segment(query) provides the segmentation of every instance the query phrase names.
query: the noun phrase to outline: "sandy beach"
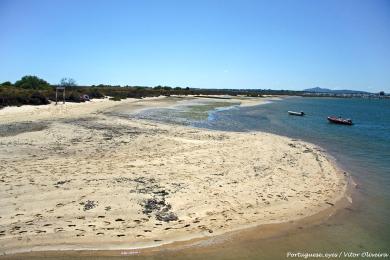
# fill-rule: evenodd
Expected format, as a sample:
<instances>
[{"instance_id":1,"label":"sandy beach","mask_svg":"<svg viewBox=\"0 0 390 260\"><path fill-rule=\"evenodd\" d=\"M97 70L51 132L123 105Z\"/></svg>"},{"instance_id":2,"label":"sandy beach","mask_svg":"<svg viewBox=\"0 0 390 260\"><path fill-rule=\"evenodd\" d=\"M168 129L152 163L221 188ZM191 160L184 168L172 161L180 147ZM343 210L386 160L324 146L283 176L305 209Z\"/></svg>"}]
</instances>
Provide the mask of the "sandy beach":
<instances>
[{"instance_id":1,"label":"sandy beach","mask_svg":"<svg viewBox=\"0 0 390 260\"><path fill-rule=\"evenodd\" d=\"M0 110L0 254L9 254L21 252L53 250L110 250L153 247L172 242L218 235L231 231L266 224L283 223L304 218L330 208L345 195L348 179L331 161L320 147L302 141L263 132L240 133L213 131L130 118L116 111L125 109L127 114L143 109L173 106L180 102L197 98L159 97L159 98L129 99L118 102L105 99L79 104L13 107ZM226 101L248 106L259 104L268 100L239 98Z\"/></svg>"}]
</instances>

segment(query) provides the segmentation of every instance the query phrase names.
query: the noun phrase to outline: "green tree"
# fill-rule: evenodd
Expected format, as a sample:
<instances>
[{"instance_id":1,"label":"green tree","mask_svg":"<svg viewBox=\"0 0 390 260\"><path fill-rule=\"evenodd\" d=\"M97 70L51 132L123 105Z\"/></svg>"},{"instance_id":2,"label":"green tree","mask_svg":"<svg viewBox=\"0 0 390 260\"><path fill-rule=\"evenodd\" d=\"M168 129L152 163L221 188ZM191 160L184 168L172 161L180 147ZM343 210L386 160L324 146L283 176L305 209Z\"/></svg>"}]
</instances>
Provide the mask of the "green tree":
<instances>
[{"instance_id":1,"label":"green tree","mask_svg":"<svg viewBox=\"0 0 390 260\"><path fill-rule=\"evenodd\" d=\"M36 76L32 76L28 75L21 78L20 80L16 81L14 85L17 87L19 87L25 89L46 89L50 88L50 84L44 80L39 78Z\"/></svg>"},{"instance_id":2,"label":"green tree","mask_svg":"<svg viewBox=\"0 0 390 260\"><path fill-rule=\"evenodd\" d=\"M12 83L10 81L6 81L2 83L1 82L0 86L12 86Z\"/></svg>"}]
</instances>

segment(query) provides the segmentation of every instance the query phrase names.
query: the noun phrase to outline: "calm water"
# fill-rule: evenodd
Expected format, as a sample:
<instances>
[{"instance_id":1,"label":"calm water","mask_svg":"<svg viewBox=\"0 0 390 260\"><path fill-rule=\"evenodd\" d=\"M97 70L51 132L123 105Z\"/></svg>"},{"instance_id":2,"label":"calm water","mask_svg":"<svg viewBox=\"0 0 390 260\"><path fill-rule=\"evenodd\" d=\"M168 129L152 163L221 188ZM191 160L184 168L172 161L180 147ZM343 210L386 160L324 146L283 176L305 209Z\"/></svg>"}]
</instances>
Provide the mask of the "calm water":
<instances>
[{"instance_id":1,"label":"calm water","mask_svg":"<svg viewBox=\"0 0 390 260\"><path fill-rule=\"evenodd\" d=\"M234 243L198 254L186 254L170 255L166 258L173 257L191 259L213 258L220 259L272 259L285 258L287 252L338 252L342 251L363 252L385 252L390 253L390 100L346 99L318 98L300 98L296 97L252 107L233 107L229 109L217 109L209 112L207 117L203 120L193 120L193 118L182 118L176 122L181 123L185 122L197 127L228 131L248 131L259 130L297 138L317 144L324 148L336 159L340 166L350 173L359 185L353 197L354 203L352 210L343 210L323 224L314 228L305 229L272 239L262 240L250 240ZM161 110L157 112L148 112L147 118L173 122L172 118L188 115L174 110ZM354 125L350 126L337 125L328 123L326 119L328 115L339 115L353 119ZM287 110L305 111L306 116L301 117L287 115Z\"/></svg>"}]
</instances>

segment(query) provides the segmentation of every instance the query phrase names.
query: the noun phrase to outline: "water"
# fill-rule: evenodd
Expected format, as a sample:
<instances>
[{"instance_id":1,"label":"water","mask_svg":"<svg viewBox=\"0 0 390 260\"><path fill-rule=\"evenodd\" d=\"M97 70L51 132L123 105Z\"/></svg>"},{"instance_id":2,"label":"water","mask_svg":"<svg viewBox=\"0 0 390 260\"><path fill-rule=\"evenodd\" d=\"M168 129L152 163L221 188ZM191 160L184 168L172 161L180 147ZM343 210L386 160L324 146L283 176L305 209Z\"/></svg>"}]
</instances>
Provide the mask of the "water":
<instances>
[{"instance_id":1,"label":"water","mask_svg":"<svg viewBox=\"0 0 390 260\"><path fill-rule=\"evenodd\" d=\"M272 258L285 258L287 252L340 252L344 251L353 252L390 252L390 104L390 100L366 99L306 98L296 97L252 107L241 107L235 106L230 109L213 109L205 119L199 120L190 117L183 118L187 113L179 113L174 110L153 113L149 112L149 118L172 122L175 117L182 117L178 122L185 122L196 127L227 131L264 131L300 139L314 143L321 146L336 159L339 165L353 176L359 187L354 193L352 210L343 210L323 224L318 226L293 232L276 238L264 240L246 240L224 246L198 254L179 254L177 258L199 259L206 258L228 259L243 258L247 259ZM355 122L353 126L339 125L328 123L326 119L328 115L333 115L351 118ZM306 116L302 117L288 115L287 110L300 111L305 111Z\"/></svg>"},{"instance_id":2,"label":"water","mask_svg":"<svg viewBox=\"0 0 390 260\"><path fill-rule=\"evenodd\" d=\"M289 98L264 105L252 107L238 107L228 110L210 112L209 120L194 122L194 126L227 131L246 131L259 130L301 139L320 145L337 158L345 167L352 166L360 166L366 170L368 175L371 171L373 175L364 177L375 178L390 185L390 101L386 100L370 99L303 98ZM326 117L330 115L338 115L353 118L354 126L339 125L328 123ZM305 111L307 116L301 117L288 115L287 110Z\"/></svg>"}]
</instances>

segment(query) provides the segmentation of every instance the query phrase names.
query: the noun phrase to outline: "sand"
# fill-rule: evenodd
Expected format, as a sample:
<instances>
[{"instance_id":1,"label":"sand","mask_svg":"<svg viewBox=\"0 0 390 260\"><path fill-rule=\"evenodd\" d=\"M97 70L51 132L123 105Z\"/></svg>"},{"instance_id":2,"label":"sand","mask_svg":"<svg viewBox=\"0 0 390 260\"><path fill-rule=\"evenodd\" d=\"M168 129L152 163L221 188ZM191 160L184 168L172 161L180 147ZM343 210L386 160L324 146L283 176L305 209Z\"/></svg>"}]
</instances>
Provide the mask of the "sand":
<instances>
[{"instance_id":1,"label":"sand","mask_svg":"<svg viewBox=\"0 0 390 260\"><path fill-rule=\"evenodd\" d=\"M107 250L151 247L182 240L216 235L235 230L264 224L281 223L304 218L330 208L345 195L348 180L319 147L305 142L262 132L238 133L205 130L138 119L129 119L120 114L112 113L122 107L129 113L149 108L173 106L179 101L196 99L195 97L171 98L130 99L119 102L104 100L80 104L51 105L34 107L6 108L0 111L0 254L47 250ZM267 100L251 100L246 103L258 104ZM231 102L245 103L241 97Z\"/></svg>"}]
</instances>

